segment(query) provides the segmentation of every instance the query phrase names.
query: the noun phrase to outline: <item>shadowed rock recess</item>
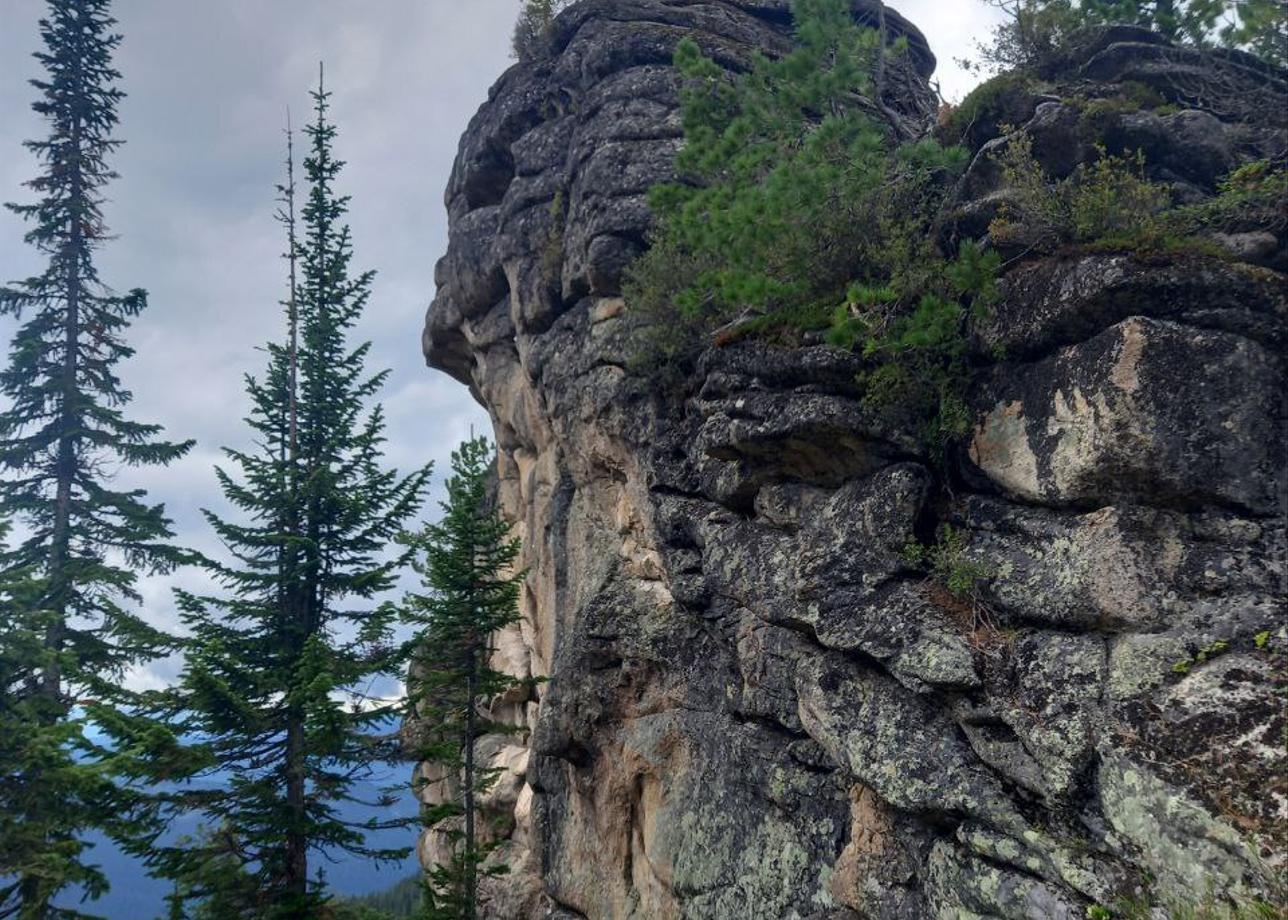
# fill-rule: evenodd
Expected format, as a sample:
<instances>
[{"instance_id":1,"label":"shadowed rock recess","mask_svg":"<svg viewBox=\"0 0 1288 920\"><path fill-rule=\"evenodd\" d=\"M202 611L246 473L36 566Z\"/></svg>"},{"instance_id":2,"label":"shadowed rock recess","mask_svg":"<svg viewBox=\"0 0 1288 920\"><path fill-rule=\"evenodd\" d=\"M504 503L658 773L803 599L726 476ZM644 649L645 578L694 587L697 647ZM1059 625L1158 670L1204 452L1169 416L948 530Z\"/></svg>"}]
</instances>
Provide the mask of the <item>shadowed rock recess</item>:
<instances>
[{"instance_id":1,"label":"shadowed rock recess","mask_svg":"<svg viewBox=\"0 0 1288 920\"><path fill-rule=\"evenodd\" d=\"M1192 902L1209 892L1269 896L1284 838L1285 321L1284 228L1242 228L1226 241L1248 260L1073 252L1009 262L1001 302L978 334L973 433L942 470L905 434L884 430L861 405L856 356L824 345L789 348L752 340L706 351L680 392L663 391L629 366L636 319L621 298L621 272L647 241L646 189L669 176L680 139L672 48L686 35L730 69L745 68L753 50L782 52L791 34L786 0L585 0L559 16L545 49L504 73L466 132L446 196L452 232L422 341L429 363L462 381L491 414L499 447L499 502L523 541L522 625L499 637L497 659L514 675L549 677L534 690L490 705L528 733L482 740L479 754L503 771L484 803L511 874L487 883L488 918L1084 918L1088 904L1131 895ZM1147 143L1152 173L1192 200L1213 194L1219 177L1243 161L1284 156L1283 77L1237 54L1207 55L1165 47L1147 33L1110 28L1071 49L1060 76L1094 95L1128 79L1155 87L1174 112L1112 114L1097 127ZM1009 98L1007 120L1033 134L1035 153L1059 176L1096 153L1059 91ZM948 520L964 535L963 555L992 574L981 586L987 616L977 617L910 565L901 550ZM1001 181L987 154L997 132L976 124L967 138L979 157L961 184L951 233L981 235ZM916 28L891 12L890 29L910 39L889 103L930 130L932 57ZM431 830L420 841L426 864L442 856L442 837ZM452 785L431 774L421 795L431 800Z\"/></svg>"}]
</instances>

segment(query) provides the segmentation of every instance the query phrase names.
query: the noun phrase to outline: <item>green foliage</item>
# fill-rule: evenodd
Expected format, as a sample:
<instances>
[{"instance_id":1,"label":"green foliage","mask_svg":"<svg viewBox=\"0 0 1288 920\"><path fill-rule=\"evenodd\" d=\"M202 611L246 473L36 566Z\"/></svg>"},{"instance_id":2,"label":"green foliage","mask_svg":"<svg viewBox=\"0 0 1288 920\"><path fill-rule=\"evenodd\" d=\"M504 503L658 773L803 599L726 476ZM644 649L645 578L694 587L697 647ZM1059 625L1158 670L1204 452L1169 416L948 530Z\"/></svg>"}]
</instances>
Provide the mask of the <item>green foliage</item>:
<instances>
[{"instance_id":1,"label":"green foliage","mask_svg":"<svg viewBox=\"0 0 1288 920\"><path fill-rule=\"evenodd\" d=\"M957 105L953 107L939 129L939 135L950 143L961 143L974 124L998 119L1008 98L1033 92L1039 85L1031 75L1022 71L1009 71L994 76L977 86Z\"/></svg>"},{"instance_id":2,"label":"green foliage","mask_svg":"<svg viewBox=\"0 0 1288 920\"><path fill-rule=\"evenodd\" d=\"M968 414L963 395L969 381L964 330L971 319L980 319L996 297L996 278L1001 258L994 252L985 252L972 243L965 243L955 261L932 260L929 264L939 272L937 279L918 279L922 292L911 311L900 309L900 281L880 287L852 284L845 304L836 310L827 341L844 348L858 346L874 366L860 375L866 405L883 413L890 420L922 425L922 440L929 445L943 445L968 433Z\"/></svg>"},{"instance_id":3,"label":"green foliage","mask_svg":"<svg viewBox=\"0 0 1288 920\"><path fill-rule=\"evenodd\" d=\"M932 579L942 585L957 599L967 601L977 599L979 584L994 576L992 569L969 558L966 533L947 524L941 524L937 532L935 542L929 546L914 542L907 544L902 551L903 558L911 565L926 569Z\"/></svg>"},{"instance_id":4,"label":"green foliage","mask_svg":"<svg viewBox=\"0 0 1288 920\"><path fill-rule=\"evenodd\" d=\"M1109 23L1125 23L1146 27L1158 32L1171 41L1204 46L1212 41L1214 32L1225 14L1235 12L1239 5L1229 0L1080 0L1074 11L1079 26Z\"/></svg>"},{"instance_id":5,"label":"green foliage","mask_svg":"<svg viewBox=\"0 0 1288 920\"><path fill-rule=\"evenodd\" d=\"M1009 195L989 230L992 239L999 244L1020 245L1039 251L1055 249L1062 245L1111 240L1136 241L1161 234L1163 227L1160 216L1170 200L1167 190L1146 180L1144 154L1114 155L1101 148L1099 158L1091 164L1081 164L1070 177L1052 183L1032 154L1032 139L1024 132L1015 132L997 157Z\"/></svg>"},{"instance_id":6,"label":"green foliage","mask_svg":"<svg viewBox=\"0 0 1288 920\"><path fill-rule=\"evenodd\" d=\"M1195 664L1201 664L1229 650L1229 642L1225 640L1216 640L1202 648L1191 657L1175 662L1172 667L1173 672L1182 675L1187 674Z\"/></svg>"},{"instance_id":7,"label":"green foliage","mask_svg":"<svg viewBox=\"0 0 1288 920\"><path fill-rule=\"evenodd\" d=\"M192 444L165 442L159 426L132 421L124 412L132 397L118 378L119 364L134 353L126 337L129 324L147 305L142 289L117 296L101 281L94 258L110 236L104 218L105 188L115 176L107 160L121 142L113 136L122 93L112 59L120 42L107 0L51 0L39 27L44 48L36 56L45 74L31 83L39 94L33 108L48 124L47 138L25 142L42 171L25 185L37 196L34 203L7 206L30 224L24 239L47 261L43 272L0 290L0 313L20 321L0 378L0 506L24 527L20 542L0 545L0 590L7 613L0 621L0 713L5 735L0 742L0 805L0 916L77 916L47 907L51 898L70 885L82 885L91 899L106 891L106 880L92 863L82 837L92 829L103 830L129 851L140 851L158 828L157 804L142 784L185 768L173 735L147 715L148 700L121 687L126 670L170 652L174 642L137 616L139 574L168 572L186 558L175 546L163 506L149 503L145 491L113 489L111 471L122 466L163 466L185 454Z\"/></svg>"},{"instance_id":8,"label":"green foliage","mask_svg":"<svg viewBox=\"0 0 1288 920\"><path fill-rule=\"evenodd\" d=\"M108 892L108 882L83 837L90 828L102 831L131 853L146 856L148 844L162 825L161 802L147 793L141 782L186 776L198 765L188 759L171 732L137 711L121 711L102 701L82 698L73 706L35 691L43 674L63 660L45 641L50 628L60 620L47 606L48 581L33 570L0 572L0 764L5 780L0 783L0 917L82 917L78 910L49 908L49 902L70 886L79 887L90 901ZM0 520L0 541L7 535L8 526Z\"/></svg>"},{"instance_id":9,"label":"green foliage","mask_svg":"<svg viewBox=\"0 0 1288 920\"><path fill-rule=\"evenodd\" d=\"M0 783L0 916L44 917L44 905L65 886L80 885L95 899L108 889L104 875L86 859L85 846L72 834L57 834L59 820L84 821L80 813L96 806L101 797L111 796L111 786L76 764L73 757L84 739L84 719L61 714L55 720L44 717L49 703L39 694L23 692L24 687L37 682L56 654L47 647L44 636L56 617L42 606L47 587L32 571L15 570L0 572L0 712L0 758L6 782ZM37 814L30 803L53 810L53 814ZM8 524L0 521L0 539L8 535Z\"/></svg>"},{"instance_id":10,"label":"green foliage","mask_svg":"<svg viewBox=\"0 0 1288 920\"><path fill-rule=\"evenodd\" d=\"M840 347L860 347L873 366L862 378L871 405L914 422L936 446L964 430L965 325L990 298L998 259L968 246L957 259L945 260L934 244L931 225L949 179L965 166L965 151L926 140L894 148L890 130L871 116L861 100L874 92L872 72L881 52L877 32L856 25L844 0L802 0L795 7L797 45L782 59L756 58L749 74L732 77L687 40L677 48L675 61L686 81L682 96L685 143L676 165L683 181L654 188L649 199L659 222L650 251L632 266L625 291L629 305L654 320L656 357L664 364L682 360L685 351L718 326L717 344L736 335L786 328L827 329L830 342Z\"/></svg>"},{"instance_id":11,"label":"green foliage","mask_svg":"<svg viewBox=\"0 0 1288 920\"><path fill-rule=\"evenodd\" d=\"M371 406L387 375L365 370L369 345L347 341L367 305L373 274L351 272L352 242L344 220L349 200L334 190L342 164L331 155L337 129L328 119L329 95L319 82L305 168L309 191L302 212L303 238L296 238L293 178L283 189L291 285L286 303L286 340L267 345L268 369L263 378L247 377L254 449L224 451L235 470L215 470L224 495L242 519L205 514L233 561L203 560L204 567L226 592L216 596L178 595L182 617L193 636L175 705L186 733L201 739L228 782L223 788L186 789L179 803L231 831L163 852L166 870L188 887L187 897L227 902L237 917L301 918L318 916L328 898L323 881L309 878L308 855L325 847L380 861L401 859L408 850L369 848L366 831L404 823L374 819L356 824L339 816L337 804L356 801L355 782L375 764L399 756L400 744L386 729L399 704L366 697L366 688L378 678L395 679L404 659L389 635L396 611L378 599L392 584L407 555L393 551L395 538L420 505L428 469L404 476L383 467L384 417L379 405ZM253 881L253 898L244 898L247 876Z\"/></svg>"},{"instance_id":12,"label":"green foliage","mask_svg":"<svg viewBox=\"0 0 1288 920\"><path fill-rule=\"evenodd\" d=\"M1216 196L1210 200L1178 209L1168 216L1168 225L1178 233L1195 233L1203 230L1232 232L1255 229L1279 233L1288 232L1288 169L1283 162L1275 163L1269 160L1259 160L1241 166L1223 179Z\"/></svg>"},{"instance_id":13,"label":"green foliage","mask_svg":"<svg viewBox=\"0 0 1288 920\"><path fill-rule=\"evenodd\" d=\"M554 18L572 0L521 0L522 6L512 34L512 49L515 57L521 60L527 60L534 56L549 38Z\"/></svg>"},{"instance_id":14,"label":"green foliage","mask_svg":"<svg viewBox=\"0 0 1288 920\"><path fill-rule=\"evenodd\" d=\"M988 42L976 42L978 61L962 60L963 65L988 71L1034 70L1053 58L1072 32L1085 24L1076 0L983 0L987 5L1003 10L1008 17L995 28Z\"/></svg>"},{"instance_id":15,"label":"green foliage","mask_svg":"<svg viewBox=\"0 0 1288 920\"><path fill-rule=\"evenodd\" d=\"M1110 154L1101 146L1096 162L1081 165L1067 178L1053 182L1033 156L1030 136L1016 131L997 157L1008 194L989 230L995 244L1044 252L1072 244L1089 250L1124 251L1167 257L1191 255L1228 259L1230 254L1210 238L1211 233L1250 230L1283 231L1288 228L1288 168L1264 159L1243 165L1221 181L1217 196L1196 204L1171 208L1168 188L1146 179L1144 154Z\"/></svg>"},{"instance_id":16,"label":"green foliage","mask_svg":"<svg viewBox=\"0 0 1288 920\"><path fill-rule=\"evenodd\" d=\"M453 851L450 863L432 868L422 915L424 919L475 918L479 879L504 874L507 867L485 862L495 846L480 839L476 799L493 784L499 772L474 761L475 742L483 735L516 731L490 719L479 704L517 687L522 682L491 667L493 634L520 619L517 604L522 575L511 570L520 548L518 541L508 536L509 528L493 507L487 490L493 467L493 453L485 437L465 442L454 454L442 520L404 538L417 557L413 564L427 591L406 596L403 617L419 631L409 648L411 662L407 684L407 721L415 728L408 746L415 760L436 765L448 790L459 784L459 795L423 810L424 824L446 834Z\"/></svg>"},{"instance_id":17,"label":"green foliage","mask_svg":"<svg viewBox=\"0 0 1288 920\"><path fill-rule=\"evenodd\" d=\"M223 920L256 914L248 906L258 903L258 883L252 872L247 870L239 854L242 845L241 837L232 825L225 823L216 829L200 831L195 839L183 838L178 844L188 850L199 850L204 858L194 861L176 881L172 892L167 898L169 920Z\"/></svg>"},{"instance_id":18,"label":"green foliage","mask_svg":"<svg viewBox=\"0 0 1288 920\"><path fill-rule=\"evenodd\" d=\"M560 188L556 192L547 210L551 226L541 253L541 274L547 285L556 289L561 284L561 271L565 257L565 244L563 228L565 223L567 206L564 189Z\"/></svg>"},{"instance_id":19,"label":"green foliage","mask_svg":"<svg viewBox=\"0 0 1288 920\"><path fill-rule=\"evenodd\" d=\"M1166 115L1175 109L1161 94L1146 84L1134 81L1128 81L1117 87L1117 91L1112 95L1089 99L1081 99L1075 98L1071 100L1081 111L1084 119L1094 126L1102 124L1112 117L1147 110Z\"/></svg>"},{"instance_id":20,"label":"green foliage","mask_svg":"<svg viewBox=\"0 0 1288 920\"><path fill-rule=\"evenodd\" d=\"M1073 241L1090 241L1118 235L1130 235L1148 230L1151 222L1170 202L1167 190L1148 181L1145 176L1145 159L1142 152L1124 156L1110 155L1102 148L1099 157L1094 163L1081 165L1070 179L1060 185L1060 201L1067 209L1069 233Z\"/></svg>"},{"instance_id":21,"label":"green foliage","mask_svg":"<svg viewBox=\"0 0 1288 920\"><path fill-rule=\"evenodd\" d=\"M373 894L344 899L345 904L357 911L365 910L373 913L372 920L382 920L386 917L391 918L414 917L422 902L424 883L423 877L419 874L401 880L390 888ZM343 917L343 914L337 912L337 917ZM359 920L365 920L359 912Z\"/></svg>"},{"instance_id":22,"label":"green foliage","mask_svg":"<svg viewBox=\"0 0 1288 920\"><path fill-rule=\"evenodd\" d=\"M797 6L799 47L781 60L757 59L749 75L735 80L687 39L678 46L674 61L686 81L682 99L686 143L676 165L685 182L656 187L649 196L660 226L652 252L639 263L634 276L657 280L664 304L648 304L638 295L646 285L634 285L635 303L643 309L677 307L682 315L726 317L744 311L759 314L812 300L833 299L851 278L864 239L854 228L860 219L857 209L870 202L893 168L884 131L852 103L856 94L870 92L869 74L876 47L873 31L855 26L844 5L833 0L807 0Z\"/></svg>"},{"instance_id":23,"label":"green foliage","mask_svg":"<svg viewBox=\"0 0 1288 920\"><path fill-rule=\"evenodd\" d=\"M981 66L987 69L1037 68L1050 61L1075 30L1088 26L1122 23L1154 29L1170 41L1200 47L1225 47L1245 50L1276 66L1288 66L1288 6L1280 0L983 0L1008 14L1006 20L996 28L990 42L978 45Z\"/></svg>"},{"instance_id":24,"label":"green foliage","mask_svg":"<svg viewBox=\"0 0 1288 920\"><path fill-rule=\"evenodd\" d=\"M1225 46L1245 49L1265 61L1280 67L1288 67L1288 5L1281 0L1242 0L1237 7L1237 18L1227 20L1220 30L1220 39Z\"/></svg>"}]
</instances>

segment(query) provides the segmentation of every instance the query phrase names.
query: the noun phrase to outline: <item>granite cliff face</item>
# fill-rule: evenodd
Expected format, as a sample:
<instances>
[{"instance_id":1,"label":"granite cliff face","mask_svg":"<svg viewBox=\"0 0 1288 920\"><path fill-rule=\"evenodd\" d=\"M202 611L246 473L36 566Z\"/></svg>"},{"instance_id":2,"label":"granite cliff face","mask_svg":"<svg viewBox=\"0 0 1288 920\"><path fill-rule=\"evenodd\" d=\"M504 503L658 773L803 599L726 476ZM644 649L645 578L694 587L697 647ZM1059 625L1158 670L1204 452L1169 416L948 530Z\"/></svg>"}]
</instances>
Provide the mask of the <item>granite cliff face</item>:
<instances>
[{"instance_id":1,"label":"granite cliff face","mask_svg":"<svg viewBox=\"0 0 1288 920\"><path fill-rule=\"evenodd\" d=\"M1269 895L1288 821L1284 768L1285 342L1288 338L1284 226L1235 228L1218 240L1232 257L1086 252L1010 261L999 306L978 334L973 433L945 471L862 408L854 355L820 344L789 348L751 340L705 351L681 392L663 392L629 366L637 320L620 297L621 270L646 245L646 189L669 176L679 137L672 49L687 34L730 69L788 42L787 0L584 0L560 16L545 52L505 73L466 132L447 194L452 236L423 338L428 361L466 384L492 414L499 451L499 501L524 542L523 626L499 637L497 658L515 675L549 677L530 697L492 701L494 712L529 733L482 741L479 752L504 772L486 803L512 874L490 883L488 917L687 918L1083 918L1088 904L1148 893L1158 902L1229 893ZM1219 177L1248 159L1285 156L1283 109L1284 77L1238 55L1203 55L1162 45L1146 33L1112 28L1088 35L1060 66L1055 92L1012 93L967 132L977 159L960 185L945 233L980 236L1006 190L989 155L1001 121L1024 126L1049 171L1066 175L1105 138L1147 149L1152 176L1187 201L1212 195ZM963 606L904 559L905 544L927 540L943 520L965 535L961 555L986 569L983 615ZM910 39L888 101L909 124L932 129L931 55L917 30L891 11L889 29ZM1170 102L1169 112L1112 112L1091 126L1067 99L1127 82L1147 83ZM421 857L434 861L442 840L427 832Z\"/></svg>"}]
</instances>

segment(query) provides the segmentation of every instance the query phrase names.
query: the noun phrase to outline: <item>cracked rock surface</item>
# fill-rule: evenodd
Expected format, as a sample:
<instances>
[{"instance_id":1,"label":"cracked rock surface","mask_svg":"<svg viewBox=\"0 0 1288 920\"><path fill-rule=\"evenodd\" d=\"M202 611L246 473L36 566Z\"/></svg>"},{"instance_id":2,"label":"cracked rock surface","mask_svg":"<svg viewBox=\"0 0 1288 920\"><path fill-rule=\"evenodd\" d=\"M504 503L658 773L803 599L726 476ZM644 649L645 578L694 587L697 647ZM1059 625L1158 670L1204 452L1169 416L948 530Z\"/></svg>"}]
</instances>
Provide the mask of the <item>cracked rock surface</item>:
<instances>
[{"instance_id":1,"label":"cracked rock surface","mask_svg":"<svg viewBox=\"0 0 1288 920\"><path fill-rule=\"evenodd\" d=\"M446 196L452 231L422 340L429 363L459 379L492 414L499 451L499 502L523 543L522 623L497 638L497 663L515 675L549 678L523 695L490 702L497 716L527 732L480 741L480 756L503 772L484 803L511 874L487 882L488 918L1084 918L1087 905L1132 895L1193 901L1207 893L1271 896L1288 825L1285 773L1285 349L1288 313L1281 230L1269 232L1252 260L1070 252L1012 263L994 316L978 330L972 432L945 470L863 408L855 356L823 345L789 348L751 340L706 351L680 390L659 388L631 366L637 320L620 297L622 268L647 245L646 189L670 177L680 135L672 48L686 34L732 70L790 41L786 0L583 0L560 16L544 50L504 74L466 132ZM1285 78L1240 59L1181 52L1133 30L1103 29L1072 49L1062 67L1086 85L1145 80L1180 110L1098 127L1149 140L1151 160L1187 195L1207 195L1229 167L1288 149L1281 106L1253 118L1199 79L1216 68L1224 86L1277 93ZM944 520L964 535L962 554L986 572L978 611L959 602L906 559L906 544L927 541ZM1057 175L1095 147L1054 97L1016 116ZM918 30L891 11L890 28L910 41L888 101L904 116L929 122L933 60ZM979 157L960 188L960 213L980 215L999 194L986 132L969 140ZM452 794L452 781L425 769L424 798ZM442 856L441 828L421 837L426 864Z\"/></svg>"}]
</instances>

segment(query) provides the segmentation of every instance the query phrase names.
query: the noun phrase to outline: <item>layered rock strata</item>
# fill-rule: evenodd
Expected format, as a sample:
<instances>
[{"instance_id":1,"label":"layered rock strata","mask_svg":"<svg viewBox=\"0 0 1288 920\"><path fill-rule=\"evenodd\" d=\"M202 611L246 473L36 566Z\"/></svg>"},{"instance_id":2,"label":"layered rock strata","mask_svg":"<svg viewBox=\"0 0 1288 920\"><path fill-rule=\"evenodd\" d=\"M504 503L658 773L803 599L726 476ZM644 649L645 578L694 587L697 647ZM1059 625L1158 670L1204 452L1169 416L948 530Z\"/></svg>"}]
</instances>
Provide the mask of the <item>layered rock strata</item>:
<instances>
[{"instance_id":1,"label":"layered rock strata","mask_svg":"<svg viewBox=\"0 0 1288 920\"><path fill-rule=\"evenodd\" d=\"M972 434L945 470L863 406L857 356L823 345L788 348L750 340L705 351L679 392L661 390L631 366L638 322L620 296L622 268L647 244L646 189L670 176L680 136L672 48L686 35L734 71L756 50L779 53L790 39L786 0L584 0L559 17L545 51L506 72L466 131L447 194L452 233L423 337L428 362L461 380L492 415L499 452L499 502L523 542L522 624L498 638L497 660L513 674L549 680L490 706L526 734L484 740L479 753L504 772L485 803L511 874L488 883L488 917L685 918L1083 918L1088 904L1130 896L1193 901L1214 893L1269 897L1288 819L1284 766L1285 429L1283 228L1245 228L1230 236L1230 258L1091 252L1012 260L995 314L978 332ZM1246 111L1248 93L1283 93L1283 76L1239 56L1196 56L1131 30L1102 30L1072 49L1059 71L1086 93L1144 80L1171 102L1172 114L1123 113L1089 127L1059 88L1006 100L1050 172L1067 174L1113 132L1147 140L1153 177L1196 201L1242 161L1285 155L1281 110ZM962 558L987 573L976 605L963 604L909 562L904 547L929 540L944 520L963 534ZM950 232L980 236L1004 191L989 154L997 128L983 124L968 138L978 157L959 189ZM890 11L889 28L910 42L887 99L908 122L931 128L933 59L917 29ZM451 781L427 773L426 798L450 794ZM441 856L441 833L422 837L424 861Z\"/></svg>"}]
</instances>

